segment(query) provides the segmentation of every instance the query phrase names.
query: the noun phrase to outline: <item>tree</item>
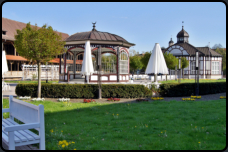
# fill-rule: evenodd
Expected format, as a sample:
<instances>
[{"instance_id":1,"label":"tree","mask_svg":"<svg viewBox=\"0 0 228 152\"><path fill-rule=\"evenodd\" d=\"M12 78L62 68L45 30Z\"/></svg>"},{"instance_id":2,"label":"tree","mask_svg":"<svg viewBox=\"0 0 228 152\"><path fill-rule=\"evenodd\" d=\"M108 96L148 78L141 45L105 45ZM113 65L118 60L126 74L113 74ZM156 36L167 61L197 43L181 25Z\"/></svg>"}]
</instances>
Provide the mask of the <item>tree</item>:
<instances>
[{"instance_id":1,"label":"tree","mask_svg":"<svg viewBox=\"0 0 228 152\"><path fill-rule=\"evenodd\" d=\"M163 45L161 48L162 49L166 49Z\"/></svg>"},{"instance_id":2,"label":"tree","mask_svg":"<svg viewBox=\"0 0 228 152\"><path fill-rule=\"evenodd\" d=\"M165 52L164 55L164 59L165 57L166 64L169 70L170 69L175 70L175 66L179 65L178 64L178 59L174 56L173 55L173 54Z\"/></svg>"},{"instance_id":3,"label":"tree","mask_svg":"<svg viewBox=\"0 0 228 152\"><path fill-rule=\"evenodd\" d=\"M145 70L146 70L147 65L149 61L151 54L151 52L147 52L144 54L145 55L141 57L142 69Z\"/></svg>"},{"instance_id":4,"label":"tree","mask_svg":"<svg viewBox=\"0 0 228 152\"><path fill-rule=\"evenodd\" d=\"M135 70L140 69L144 66L143 65L141 61L141 57L136 55L134 56L130 56L129 60L130 59L129 63L130 61L130 69L134 74Z\"/></svg>"},{"instance_id":5,"label":"tree","mask_svg":"<svg viewBox=\"0 0 228 152\"><path fill-rule=\"evenodd\" d=\"M173 54L165 52L164 54L164 58L166 62L167 68L170 69L175 70L175 68L178 64L178 59L174 56L173 55ZM167 74L166 76L166 81L167 79ZM176 72L175 73L176 75Z\"/></svg>"},{"instance_id":6,"label":"tree","mask_svg":"<svg viewBox=\"0 0 228 152\"><path fill-rule=\"evenodd\" d=\"M215 51L218 53L222 55L222 66L223 74L226 75L226 50L222 48L217 48Z\"/></svg>"},{"instance_id":7,"label":"tree","mask_svg":"<svg viewBox=\"0 0 228 152\"><path fill-rule=\"evenodd\" d=\"M138 53L134 50L133 49L129 50L129 56L134 56Z\"/></svg>"},{"instance_id":8,"label":"tree","mask_svg":"<svg viewBox=\"0 0 228 152\"><path fill-rule=\"evenodd\" d=\"M221 44L215 44L212 48L212 49L223 48Z\"/></svg>"},{"instance_id":9,"label":"tree","mask_svg":"<svg viewBox=\"0 0 228 152\"><path fill-rule=\"evenodd\" d=\"M182 75L184 80L184 68L187 68L189 66L189 61L185 57L181 57L181 69L182 69ZM178 62L180 62L178 61ZM180 64L178 63L178 64Z\"/></svg>"},{"instance_id":10,"label":"tree","mask_svg":"<svg viewBox=\"0 0 228 152\"><path fill-rule=\"evenodd\" d=\"M27 59L37 63L38 67L38 90L37 95L39 99L41 96L41 62L45 63L49 61L55 57L55 56L66 52L67 51L64 47L65 43L62 39L61 32L59 35L55 32L51 26L44 25L40 28L37 27L37 25L31 27L30 23L27 23L26 27L21 30L17 30L17 35L15 35L15 40L14 44L16 49L19 54Z\"/></svg>"}]
</instances>

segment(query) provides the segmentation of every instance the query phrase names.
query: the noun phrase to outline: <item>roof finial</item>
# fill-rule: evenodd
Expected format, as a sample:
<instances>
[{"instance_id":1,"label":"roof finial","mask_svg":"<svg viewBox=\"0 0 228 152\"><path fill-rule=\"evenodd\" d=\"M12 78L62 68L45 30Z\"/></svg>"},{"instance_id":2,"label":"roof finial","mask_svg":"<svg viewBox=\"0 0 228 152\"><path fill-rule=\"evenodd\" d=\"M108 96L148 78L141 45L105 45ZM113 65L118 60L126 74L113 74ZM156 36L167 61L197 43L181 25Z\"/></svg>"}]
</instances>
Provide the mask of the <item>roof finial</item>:
<instances>
[{"instance_id":1,"label":"roof finial","mask_svg":"<svg viewBox=\"0 0 228 152\"><path fill-rule=\"evenodd\" d=\"M95 27L96 21L94 24L92 21L93 27L92 31L96 30Z\"/></svg>"},{"instance_id":2,"label":"roof finial","mask_svg":"<svg viewBox=\"0 0 228 152\"><path fill-rule=\"evenodd\" d=\"M184 27L184 21L182 21L182 30Z\"/></svg>"}]
</instances>

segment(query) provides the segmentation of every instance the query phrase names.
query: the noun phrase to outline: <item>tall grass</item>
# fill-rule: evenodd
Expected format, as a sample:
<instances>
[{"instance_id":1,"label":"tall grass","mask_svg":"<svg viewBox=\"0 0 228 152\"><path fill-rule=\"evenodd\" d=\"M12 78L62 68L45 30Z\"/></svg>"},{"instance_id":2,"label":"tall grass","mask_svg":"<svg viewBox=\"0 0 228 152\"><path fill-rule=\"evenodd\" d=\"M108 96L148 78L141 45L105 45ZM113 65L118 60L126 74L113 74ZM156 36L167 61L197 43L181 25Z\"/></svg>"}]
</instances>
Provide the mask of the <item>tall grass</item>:
<instances>
[{"instance_id":1,"label":"tall grass","mask_svg":"<svg viewBox=\"0 0 228 152\"><path fill-rule=\"evenodd\" d=\"M61 102L53 102L49 101L37 102L29 102L36 105L43 104L45 111L45 126L46 148L48 150L64 149L95 150L110 150L114 149L139 150L143 149L144 150L199 150L221 150L225 148L226 144L226 99L219 99L221 100L207 101L172 101L168 102L164 101L160 101L137 103L122 103L112 104L90 103L71 103L67 106ZM75 143L63 148L58 145L59 141L63 141L63 140L76 142ZM3 106L8 106L8 100L4 98L4 102Z\"/></svg>"}]
</instances>

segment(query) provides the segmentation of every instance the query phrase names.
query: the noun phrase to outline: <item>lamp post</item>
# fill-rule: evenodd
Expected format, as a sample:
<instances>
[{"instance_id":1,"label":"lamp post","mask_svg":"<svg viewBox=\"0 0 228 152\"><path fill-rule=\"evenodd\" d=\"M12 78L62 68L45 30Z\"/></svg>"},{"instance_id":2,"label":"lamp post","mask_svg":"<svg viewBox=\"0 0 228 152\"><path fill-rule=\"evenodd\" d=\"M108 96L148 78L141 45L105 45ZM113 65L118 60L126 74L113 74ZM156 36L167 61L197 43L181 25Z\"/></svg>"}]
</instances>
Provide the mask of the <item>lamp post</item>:
<instances>
[{"instance_id":1,"label":"lamp post","mask_svg":"<svg viewBox=\"0 0 228 152\"><path fill-rule=\"evenodd\" d=\"M199 67L198 69L199 58L198 49L196 52L196 62L195 66L196 64L195 71L195 95L198 96L199 94Z\"/></svg>"},{"instance_id":2,"label":"lamp post","mask_svg":"<svg viewBox=\"0 0 228 152\"><path fill-rule=\"evenodd\" d=\"M179 58L179 76L178 83L181 83L181 58Z\"/></svg>"}]
</instances>

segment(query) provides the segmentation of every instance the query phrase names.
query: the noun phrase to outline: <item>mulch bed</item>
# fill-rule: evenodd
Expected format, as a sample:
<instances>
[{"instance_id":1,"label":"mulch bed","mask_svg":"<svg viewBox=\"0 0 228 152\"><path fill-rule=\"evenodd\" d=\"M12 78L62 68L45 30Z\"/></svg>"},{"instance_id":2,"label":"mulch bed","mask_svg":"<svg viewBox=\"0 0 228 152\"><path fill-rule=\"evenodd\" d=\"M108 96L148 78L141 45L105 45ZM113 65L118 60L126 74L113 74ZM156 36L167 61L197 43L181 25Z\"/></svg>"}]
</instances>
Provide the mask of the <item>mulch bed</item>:
<instances>
[{"instance_id":1,"label":"mulch bed","mask_svg":"<svg viewBox=\"0 0 228 152\"><path fill-rule=\"evenodd\" d=\"M139 98L130 99L124 98L120 98L120 101L114 101L116 102L108 101L108 98L105 98L101 99L93 99L98 103L140 103L135 100ZM220 98L220 96L226 96L226 92L224 93L213 94L205 95L201 95L201 99L197 99L194 101L204 101L215 100L219 100ZM191 96L186 96L188 97L162 97L165 99L160 101L170 101L174 100L178 101L182 101L182 98L188 98ZM83 103L83 100L85 99L80 99L76 98L78 99L71 98L70 101L70 102L75 103ZM56 100L59 98L45 98L45 100L50 101L57 102L61 102ZM149 98L141 98L144 99L149 100L149 102L153 102L154 101ZM28 101L32 101L30 100L25 100Z\"/></svg>"}]
</instances>

